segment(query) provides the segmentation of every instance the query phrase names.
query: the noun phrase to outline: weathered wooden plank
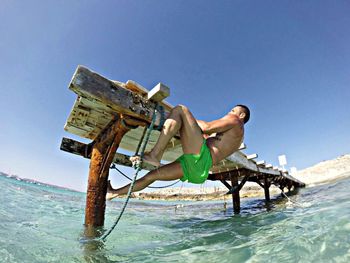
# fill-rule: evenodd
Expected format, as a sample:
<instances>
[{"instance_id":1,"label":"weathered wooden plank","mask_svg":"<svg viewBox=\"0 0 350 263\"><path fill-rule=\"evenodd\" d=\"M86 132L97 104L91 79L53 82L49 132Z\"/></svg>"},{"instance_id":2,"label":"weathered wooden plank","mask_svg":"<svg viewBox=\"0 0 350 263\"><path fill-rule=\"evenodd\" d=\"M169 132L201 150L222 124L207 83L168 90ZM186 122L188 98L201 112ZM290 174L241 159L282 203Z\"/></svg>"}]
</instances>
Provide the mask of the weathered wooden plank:
<instances>
[{"instance_id":1,"label":"weathered wooden plank","mask_svg":"<svg viewBox=\"0 0 350 263\"><path fill-rule=\"evenodd\" d=\"M156 85L152 90L148 92L147 97L148 100L153 100L151 101L159 102L166 98L170 95L170 89L165 85L161 83L160 83Z\"/></svg>"},{"instance_id":2,"label":"weathered wooden plank","mask_svg":"<svg viewBox=\"0 0 350 263\"><path fill-rule=\"evenodd\" d=\"M227 194L231 194L235 192L239 192L243 187L245 183L249 180L250 180L253 175L248 171L246 171L244 175L244 176L240 182L236 187L232 187Z\"/></svg>"},{"instance_id":3,"label":"weathered wooden plank","mask_svg":"<svg viewBox=\"0 0 350 263\"><path fill-rule=\"evenodd\" d=\"M262 160L260 161L259 161L256 163L258 166L265 167L265 162L266 161Z\"/></svg>"},{"instance_id":4,"label":"weathered wooden plank","mask_svg":"<svg viewBox=\"0 0 350 263\"><path fill-rule=\"evenodd\" d=\"M228 189L228 190L232 189L231 185L228 184L226 180L220 180L222 184L224 184Z\"/></svg>"},{"instance_id":5,"label":"weathered wooden plank","mask_svg":"<svg viewBox=\"0 0 350 263\"><path fill-rule=\"evenodd\" d=\"M125 87L130 90L138 94L139 94L144 97L148 94L149 91L144 87L140 84L135 81L131 80L129 80L125 83ZM120 81L118 84L120 85Z\"/></svg>"},{"instance_id":6,"label":"weathered wooden plank","mask_svg":"<svg viewBox=\"0 0 350 263\"><path fill-rule=\"evenodd\" d=\"M244 174L239 171L241 170L230 170L232 171L227 171L215 173L210 173L208 177L208 180L217 180L221 181L222 180L227 181L231 180L231 176L235 176L239 179L237 180L242 180L244 176L242 175Z\"/></svg>"},{"instance_id":7,"label":"weathered wooden plank","mask_svg":"<svg viewBox=\"0 0 350 263\"><path fill-rule=\"evenodd\" d=\"M67 138L63 137L61 142L60 149L60 150L64 151L78 155L88 158L90 158L91 152L91 146L90 148L88 144L83 143Z\"/></svg>"},{"instance_id":8,"label":"weathered wooden plank","mask_svg":"<svg viewBox=\"0 0 350 263\"><path fill-rule=\"evenodd\" d=\"M139 95L118 85L118 84L82 66L78 66L70 84L69 88L80 96L94 99L104 104L116 113L123 113L144 120L151 121L153 110L155 104Z\"/></svg>"},{"instance_id":9,"label":"weathered wooden plank","mask_svg":"<svg viewBox=\"0 0 350 263\"><path fill-rule=\"evenodd\" d=\"M107 109L103 107L103 104L94 102L86 98L78 97L74 104L72 111L71 111L64 128L66 131L77 135L86 138L94 140L104 127L112 120L115 115L110 113Z\"/></svg>"},{"instance_id":10,"label":"weathered wooden plank","mask_svg":"<svg viewBox=\"0 0 350 263\"><path fill-rule=\"evenodd\" d=\"M246 144L242 143L239 148L238 150L242 150L247 148Z\"/></svg>"},{"instance_id":11,"label":"weathered wooden plank","mask_svg":"<svg viewBox=\"0 0 350 263\"><path fill-rule=\"evenodd\" d=\"M258 167L256 163L251 160L247 159L244 154L239 151L236 151L236 152L229 156L225 158L225 168L232 169L236 168L237 169L241 168L245 168L253 171L265 173L278 175L280 171L275 171L275 170ZM222 162L215 166L210 170L214 173L219 172L220 168L220 166Z\"/></svg>"},{"instance_id":12,"label":"weathered wooden plank","mask_svg":"<svg viewBox=\"0 0 350 263\"><path fill-rule=\"evenodd\" d=\"M93 145L94 144L87 144L76 141L72 139L67 138L63 137L62 140L60 148L61 150L81 156L90 159L91 157L91 152ZM129 161L130 156L128 155L119 153L115 153L115 155L113 159L113 163L120 165L131 167L132 167L132 164L130 160ZM155 169L155 167L147 163L143 163L142 168L146 170L151 170Z\"/></svg>"},{"instance_id":13,"label":"weathered wooden plank","mask_svg":"<svg viewBox=\"0 0 350 263\"><path fill-rule=\"evenodd\" d=\"M135 153L138 144L142 135L143 129L143 127L139 127L139 128L129 131L124 137L120 145L120 148L122 148L131 152L131 153ZM180 140L176 139L172 139L168 144L163 156L163 160L169 161L173 161L179 157L182 153L182 149L181 145ZM153 130L151 134L149 141L146 147L146 152L151 150L154 146L159 136L159 131Z\"/></svg>"},{"instance_id":14,"label":"weathered wooden plank","mask_svg":"<svg viewBox=\"0 0 350 263\"><path fill-rule=\"evenodd\" d=\"M305 183L304 183L288 174L289 173L281 173L281 175L285 178L294 182L298 183L300 186L305 187Z\"/></svg>"},{"instance_id":15,"label":"weathered wooden plank","mask_svg":"<svg viewBox=\"0 0 350 263\"><path fill-rule=\"evenodd\" d=\"M256 154L250 154L249 156L248 154L246 158L249 160L252 160L258 158L258 155Z\"/></svg>"},{"instance_id":16,"label":"weathered wooden plank","mask_svg":"<svg viewBox=\"0 0 350 263\"><path fill-rule=\"evenodd\" d=\"M78 96L77 99L77 100L79 107L80 105L85 108L91 109L101 114L113 115L115 114L111 114L111 109L99 101L91 98L82 97Z\"/></svg>"},{"instance_id":17,"label":"weathered wooden plank","mask_svg":"<svg viewBox=\"0 0 350 263\"><path fill-rule=\"evenodd\" d=\"M123 113L129 113L136 108L141 112L149 112L153 113L153 108L148 108L154 106L153 102L147 101L147 95L148 91L136 82L130 81L126 84L116 81L111 81L79 65L70 84L70 88L78 94L78 97L64 127L66 131L82 137L94 140L101 131L113 118L116 114ZM163 101L158 103L163 106L165 110L166 117L172 107L169 103ZM107 103L101 96L99 92L110 99L112 104L122 102L125 104L116 105ZM156 127L161 122L161 114L157 112ZM134 117L141 119L146 116L140 116L136 110ZM120 101L112 101L115 96L120 96ZM106 94L113 92L114 97L109 98ZM149 115L144 120L150 122ZM127 92L129 100L124 99ZM89 93L91 90L94 94ZM125 108L127 106L130 108Z\"/></svg>"},{"instance_id":18,"label":"weathered wooden plank","mask_svg":"<svg viewBox=\"0 0 350 263\"><path fill-rule=\"evenodd\" d=\"M118 84L121 86L125 87L125 88L134 92L146 98L149 91L144 87L140 84L132 80L128 80L124 85L122 84ZM160 105L164 107L167 110L165 111L170 111L173 107L171 104L164 100L160 102Z\"/></svg>"}]
</instances>

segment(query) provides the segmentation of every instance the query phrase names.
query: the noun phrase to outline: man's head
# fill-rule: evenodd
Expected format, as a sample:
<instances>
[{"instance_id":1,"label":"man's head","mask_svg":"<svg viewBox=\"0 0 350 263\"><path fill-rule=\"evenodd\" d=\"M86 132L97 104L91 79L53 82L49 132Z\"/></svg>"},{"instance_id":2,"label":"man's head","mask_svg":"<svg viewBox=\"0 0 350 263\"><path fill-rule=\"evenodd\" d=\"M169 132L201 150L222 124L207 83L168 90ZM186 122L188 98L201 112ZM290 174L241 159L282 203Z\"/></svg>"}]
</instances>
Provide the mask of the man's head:
<instances>
[{"instance_id":1,"label":"man's head","mask_svg":"<svg viewBox=\"0 0 350 263\"><path fill-rule=\"evenodd\" d=\"M232 110L232 112L236 114L244 123L247 123L249 121L250 115L250 111L248 107L244 105L238 104Z\"/></svg>"}]
</instances>

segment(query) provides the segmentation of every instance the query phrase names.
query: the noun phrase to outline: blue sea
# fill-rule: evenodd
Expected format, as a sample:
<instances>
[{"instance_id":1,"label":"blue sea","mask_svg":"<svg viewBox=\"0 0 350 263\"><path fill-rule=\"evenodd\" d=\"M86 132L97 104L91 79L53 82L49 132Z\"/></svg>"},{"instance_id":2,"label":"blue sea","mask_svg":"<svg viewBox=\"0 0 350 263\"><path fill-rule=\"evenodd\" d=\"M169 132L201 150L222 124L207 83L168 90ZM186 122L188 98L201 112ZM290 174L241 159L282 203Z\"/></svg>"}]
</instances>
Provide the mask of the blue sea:
<instances>
[{"instance_id":1,"label":"blue sea","mask_svg":"<svg viewBox=\"0 0 350 263\"><path fill-rule=\"evenodd\" d=\"M207 202L168 202L131 200L120 223L104 243L84 243L84 221L85 194L42 185L37 185L0 176L0 262L162 262L328 262L350 262L350 178L328 184L302 189L296 194L289 196L290 200L277 196L273 198L273 202L267 207L262 199L242 199L242 213L233 216L231 203L225 211L223 201ZM105 229L111 226L124 200L107 202Z\"/></svg>"}]
</instances>

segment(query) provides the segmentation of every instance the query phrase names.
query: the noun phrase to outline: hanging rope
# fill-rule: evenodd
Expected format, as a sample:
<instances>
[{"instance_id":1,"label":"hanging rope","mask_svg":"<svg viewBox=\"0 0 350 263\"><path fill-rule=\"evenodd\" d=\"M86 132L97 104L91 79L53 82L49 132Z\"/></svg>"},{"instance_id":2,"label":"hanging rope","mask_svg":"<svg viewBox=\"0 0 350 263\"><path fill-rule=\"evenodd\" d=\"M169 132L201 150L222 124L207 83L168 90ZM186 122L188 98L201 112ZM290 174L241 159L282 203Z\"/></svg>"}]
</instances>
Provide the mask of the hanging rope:
<instances>
[{"instance_id":1,"label":"hanging rope","mask_svg":"<svg viewBox=\"0 0 350 263\"><path fill-rule=\"evenodd\" d=\"M131 196L132 191L139 172L143 169L141 168L142 164L142 161L144 157L144 152L155 123L156 119L157 107L157 103L153 111L152 120L150 125L148 128L146 137L141 149L140 157L140 161L138 162L134 165L133 166L136 170L134 177L131 182L129 188L127 195L127 197L121 209L119 214L116 219L114 223L109 230L104 233L100 238L100 240L105 241L106 239L118 224L125 210L129 200Z\"/></svg>"},{"instance_id":2,"label":"hanging rope","mask_svg":"<svg viewBox=\"0 0 350 263\"><path fill-rule=\"evenodd\" d=\"M287 196L282 190L281 193L281 194L286 197L289 203L293 203L301 207L304 207L304 205L296 201L294 201Z\"/></svg>"}]
</instances>

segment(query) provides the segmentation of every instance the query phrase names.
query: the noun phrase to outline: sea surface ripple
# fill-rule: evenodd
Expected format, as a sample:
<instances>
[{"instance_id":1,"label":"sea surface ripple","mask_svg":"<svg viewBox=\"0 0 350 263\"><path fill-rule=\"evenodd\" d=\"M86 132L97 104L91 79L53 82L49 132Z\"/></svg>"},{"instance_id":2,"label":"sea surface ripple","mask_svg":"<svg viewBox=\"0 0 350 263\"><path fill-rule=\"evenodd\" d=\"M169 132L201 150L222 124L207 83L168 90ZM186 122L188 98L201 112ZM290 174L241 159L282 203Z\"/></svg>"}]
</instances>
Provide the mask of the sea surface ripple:
<instances>
[{"instance_id":1,"label":"sea surface ripple","mask_svg":"<svg viewBox=\"0 0 350 263\"><path fill-rule=\"evenodd\" d=\"M121 221L105 243L95 242L81 242L84 238L84 221L85 194L41 185L37 185L0 176L0 262L157 262L317 262L350 262L350 179L344 179L333 183L302 189L296 194L290 196L291 201L280 196L275 197L270 205L266 206L262 199L242 199L242 212L238 215L232 215L232 209L224 210L223 201L207 202L189 202L131 201ZM107 202L105 230L111 226L124 200Z\"/></svg>"}]
</instances>

